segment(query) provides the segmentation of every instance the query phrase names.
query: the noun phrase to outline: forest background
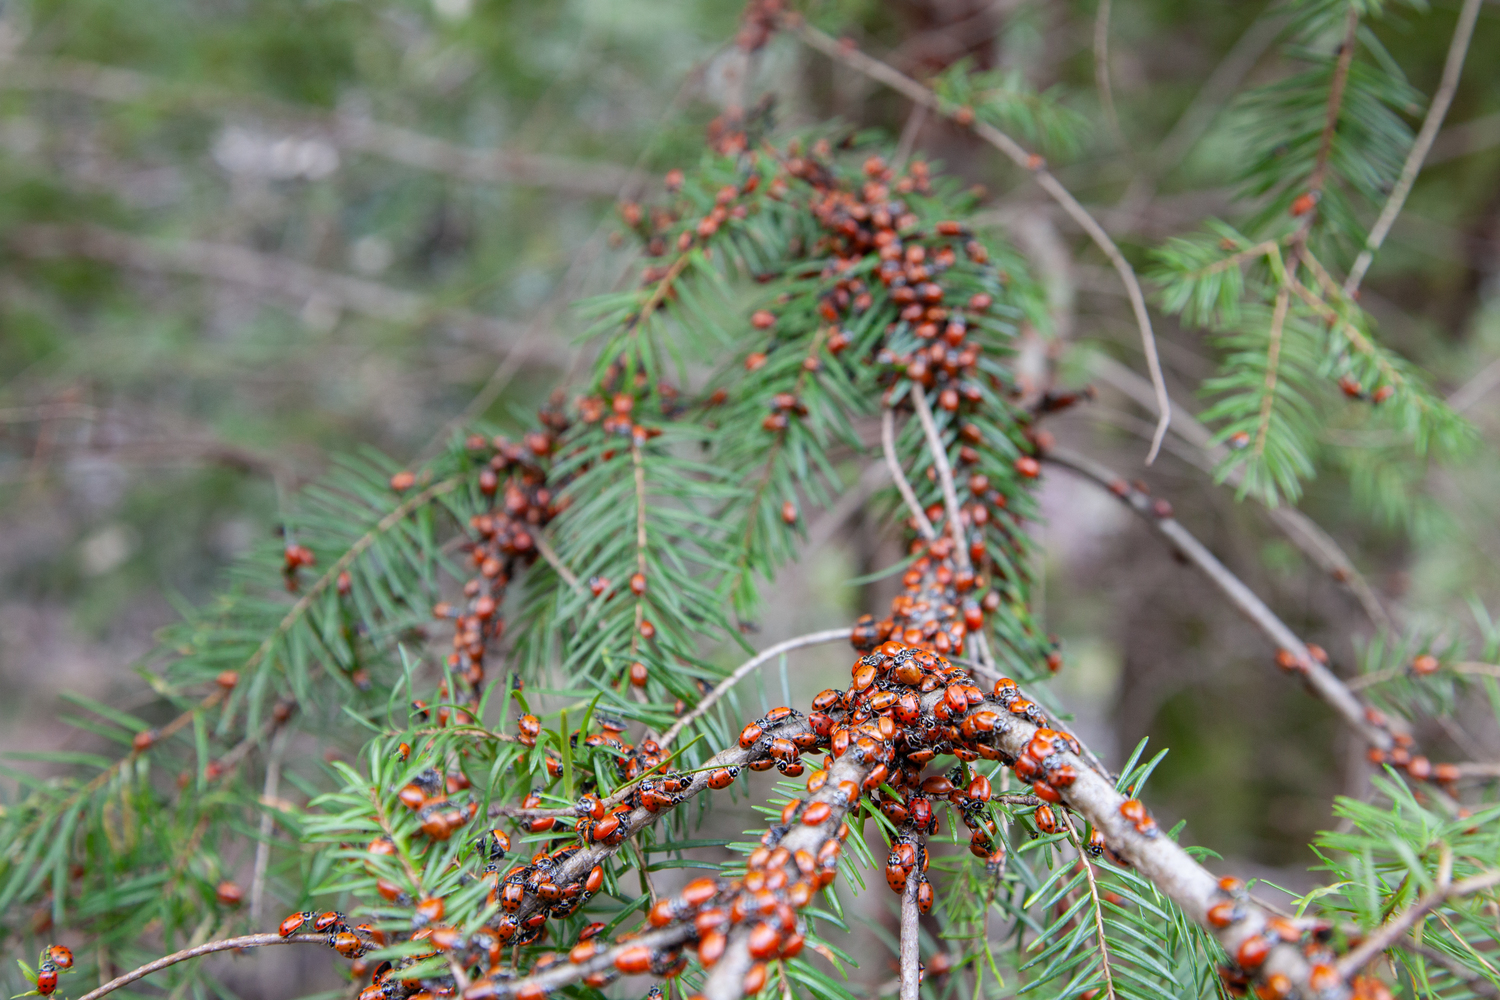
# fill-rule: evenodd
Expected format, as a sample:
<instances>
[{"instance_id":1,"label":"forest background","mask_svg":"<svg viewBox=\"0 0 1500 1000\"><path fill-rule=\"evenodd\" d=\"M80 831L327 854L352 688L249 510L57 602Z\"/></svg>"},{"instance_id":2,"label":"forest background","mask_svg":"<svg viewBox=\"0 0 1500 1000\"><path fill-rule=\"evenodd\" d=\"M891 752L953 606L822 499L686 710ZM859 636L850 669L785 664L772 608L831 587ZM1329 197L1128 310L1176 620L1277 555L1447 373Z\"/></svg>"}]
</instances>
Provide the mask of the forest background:
<instances>
[{"instance_id":1,"label":"forest background","mask_svg":"<svg viewBox=\"0 0 1500 1000\"><path fill-rule=\"evenodd\" d=\"M664 171L697 158L706 126L738 91L735 4L639 2L108 2L7 3L0 18L0 690L0 751L93 750L95 739L59 723L69 691L130 711L149 710L155 695L136 668L150 667L157 630L214 597L233 558L295 520L299 492L341 454L372 448L401 462L430 455L463 418L523 428L552 386L585 363L573 300L617 287L636 258L618 238L617 200L659 191ZM1484 3L1447 121L1361 296L1387 344L1430 374L1439 392L1480 432L1460 460L1432 463L1390 459L1375 431L1326 426L1299 507L1352 554L1369 589L1354 593L1290 544L1267 507L1212 482L1201 448L1175 434L1154 466L1144 467L1155 413L1135 323L1116 276L1067 217L991 148L786 37L765 52L752 83L783 127L836 120L879 130L985 191L983 217L1019 246L1046 290L1050 329L1027 329L1022 346L1061 365L1063 385L1095 387L1097 398L1048 423L1059 441L1144 481L1299 633L1349 663L1364 653L1381 615L1406 628L1475 621L1471 606L1496 607L1500 313L1500 4ZM1331 797L1367 787L1365 751L1316 700L1266 678L1267 644L1109 495L1057 472L1041 486L1037 614L1059 641L1065 665L1055 684L1087 744L1116 764L1143 738L1171 751L1152 777L1152 808L1246 872L1300 891L1312 885L1310 838L1331 823ZM919 80L961 67L1012 75L1063 106L1050 165L1143 271L1152 249L1235 206L1251 111L1236 95L1290 73L1274 6L1241 2L894 1L815 4L812 17ZM845 621L890 597L894 580L845 584L899 559L899 542L881 524L837 506L807 511L810 543L767 602L757 646ZM1436 90L1460 4L1438 1L1425 11L1401 4L1369 27L1416 93ZM1156 313L1162 370L1182 416L1204 409L1219 350L1201 332ZM1500 760L1488 706L1475 702L1417 736L1442 759ZM847 670L846 652L806 652L795 672L764 672L764 702L798 704ZM290 996L292 976L332 976L322 955L297 955L258 980L265 996ZM308 746L309 767L353 748ZM737 832L755 820L728 810L714 821Z\"/></svg>"}]
</instances>

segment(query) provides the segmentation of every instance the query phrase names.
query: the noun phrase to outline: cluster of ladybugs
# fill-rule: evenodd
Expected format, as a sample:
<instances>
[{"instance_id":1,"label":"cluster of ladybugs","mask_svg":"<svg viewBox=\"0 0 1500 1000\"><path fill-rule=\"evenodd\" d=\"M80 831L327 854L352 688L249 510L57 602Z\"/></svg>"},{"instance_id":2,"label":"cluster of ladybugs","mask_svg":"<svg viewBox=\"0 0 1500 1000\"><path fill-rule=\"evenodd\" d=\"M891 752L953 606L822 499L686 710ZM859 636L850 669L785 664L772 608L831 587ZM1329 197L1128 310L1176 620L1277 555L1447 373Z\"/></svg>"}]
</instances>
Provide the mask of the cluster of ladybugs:
<instances>
[{"instance_id":1,"label":"cluster of ladybugs","mask_svg":"<svg viewBox=\"0 0 1500 1000\"><path fill-rule=\"evenodd\" d=\"M287 916L279 925L278 934L285 939L299 933L304 934L326 935L328 946L346 957L353 959L358 958L371 948L385 946L386 940L384 932L368 924L350 925L344 914L338 911L327 911L320 913L312 911L301 911Z\"/></svg>"},{"instance_id":2,"label":"cluster of ladybugs","mask_svg":"<svg viewBox=\"0 0 1500 1000\"><path fill-rule=\"evenodd\" d=\"M554 483L549 486L546 465L559 434L570 425L560 407L550 406L540 412L544 428L525 434L519 444L498 436L492 440L471 435L466 447L475 454L490 453L476 480L481 494L492 501L491 509L471 518L472 539L468 552L475 574L463 585L464 603L460 609L443 602L434 607L434 618L454 621L453 651L447 661L454 674L466 683L475 699L485 678L485 654L488 643L504 634L505 623L499 612L507 585L518 571L537 559L537 533L568 504ZM407 484L393 479L393 489Z\"/></svg>"},{"instance_id":3,"label":"cluster of ladybugs","mask_svg":"<svg viewBox=\"0 0 1500 1000\"><path fill-rule=\"evenodd\" d=\"M895 309L871 358L883 383L932 393L938 409L958 415L985 402L981 378L1003 391L998 375L980 371L984 348L974 333L995 302L970 268L956 269L960 254L1003 284L1004 276L988 265L988 252L960 222L942 221L926 225L900 196L930 189L926 164L913 163L907 175L900 176L878 156L865 160L863 184L854 185L825 164L829 144L820 141L806 157L794 145L781 161L782 172L768 186L771 198L789 198L788 180L810 186L809 210L826 235L811 249L831 259L822 274L829 287L819 304L819 318L830 324L823 345L837 356L854 338L841 324L887 303ZM982 472L970 471L955 482L970 565L1003 576L1000 566L988 558L985 529L992 525L1010 549L1017 541L1005 522L1011 498ZM984 613L999 606L998 592L984 608L973 594L960 599L964 628L919 621L924 635L878 634L877 642L891 636L909 643L931 642L936 652L960 654L962 633L982 627ZM808 411L795 393L773 393L765 428L780 434ZM959 467L979 464L986 435L976 422L959 423ZM769 345L747 357L746 367L757 369L780 344L777 315L768 309L752 315L752 326L772 331ZM1023 453L1014 460L1015 484L1034 480L1041 470L1036 458ZM1015 443L1024 452L1035 448L1024 411L1012 413L1021 438ZM974 586L975 574L951 569L963 595ZM939 504L926 513L933 523L944 520L945 512ZM859 626L869 632L873 621Z\"/></svg>"},{"instance_id":4,"label":"cluster of ladybugs","mask_svg":"<svg viewBox=\"0 0 1500 1000\"><path fill-rule=\"evenodd\" d=\"M35 993L42 995L51 995L57 989L59 973L71 970L74 963L72 951L63 945L52 944L47 947L41 957L34 979Z\"/></svg>"},{"instance_id":5,"label":"cluster of ladybugs","mask_svg":"<svg viewBox=\"0 0 1500 1000\"><path fill-rule=\"evenodd\" d=\"M1315 997L1344 983L1335 966L1335 954L1331 947L1335 927L1330 921L1309 918L1296 920L1274 915L1268 918L1261 932L1244 939L1236 949L1234 966L1220 967L1220 977L1231 995L1244 996L1249 992L1254 974L1265 964L1274 946L1283 943L1298 945L1310 965L1308 984ZM1244 883L1236 878L1226 876L1219 880L1217 890L1219 900L1208 907L1207 922L1216 929L1227 928L1246 917L1249 896ZM1289 1000L1296 992L1292 979L1281 973L1272 973L1255 985L1255 995L1261 1000ZM1392 1000L1389 988L1377 977L1360 975L1350 979L1351 1000Z\"/></svg>"}]
</instances>

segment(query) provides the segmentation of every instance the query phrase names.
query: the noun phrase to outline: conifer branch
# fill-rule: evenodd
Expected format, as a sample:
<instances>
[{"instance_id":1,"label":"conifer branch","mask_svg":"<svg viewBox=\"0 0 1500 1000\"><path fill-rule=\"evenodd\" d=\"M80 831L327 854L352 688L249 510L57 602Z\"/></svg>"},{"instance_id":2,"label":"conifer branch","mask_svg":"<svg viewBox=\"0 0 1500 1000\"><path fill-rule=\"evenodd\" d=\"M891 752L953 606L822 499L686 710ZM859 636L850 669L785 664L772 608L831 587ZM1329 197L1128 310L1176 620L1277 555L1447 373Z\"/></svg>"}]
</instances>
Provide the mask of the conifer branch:
<instances>
[{"instance_id":1,"label":"conifer branch","mask_svg":"<svg viewBox=\"0 0 1500 1000\"><path fill-rule=\"evenodd\" d=\"M1290 299L1289 291L1283 286L1277 294L1269 331L1264 389L1254 446L1254 455L1259 456L1263 455L1275 400L1282 335Z\"/></svg>"},{"instance_id":2,"label":"conifer branch","mask_svg":"<svg viewBox=\"0 0 1500 1000\"><path fill-rule=\"evenodd\" d=\"M1341 977L1347 979L1392 946L1428 914L1448 900L1475 894L1500 885L1500 870L1491 870L1450 884L1447 879L1440 879L1436 887L1407 909L1384 924L1338 961L1337 969Z\"/></svg>"},{"instance_id":3,"label":"conifer branch","mask_svg":"<svg viewBox=\"0 0 1500 1000\"><path fill-rule=\"evenodd\" d=\"M1088 885L1095 925L1095 933L1100 952L1100 963L1105 985L1105 1000L1115 1000L1115 990L1105 930L1103 907L1093 866L1071 817L1064 811L1061 815L1071 841L1077 853L1077 864L1082 867Z\"/></svg>"},{"instance_id":4,"label":"conifer branch","mask_svg":"<svg viewBox=\"0 0 1500 1000\"><path fill-rule=\"evenodd\" d=\"M331 565L329 569L316 580L287 612L276 627L258 647L241 668L242 672L248 672L256 667L279 641L312 606L317 598L382 535L429 502L452 491L464 482L463 477L452 477L433 484L399 504L350 545L343 555Z\"/></svg>"},{"instance_id":5,"label":"conifer branch","mask_svg":"<svg viewBox=\"0 0 1500 1000\"><path fill-rule=\"evenodd\" d=\"M1171 403L1167 393L1151 322L1137 276L1117 246L1095 219L1050 172L1043 157L1029 152L1006 133L986 122L975 120L968 126L982 139L1000 151L1018 166L1030 173L1039 185L1085 232L1114 267L1125 287L1139 331L1150 377L1155 390L1159 419L1146 464L1153 463L1171 421ZM952 120L957 109L947 108L933 91L888 65L836 40L798 20L792 26L795 34L807 44L833 59L890 87L915 102L923 104Z\"/></svg>"},{"instance_id":6,"label":"conifer branch","mask_svg":"<svg viewBox=\"0 0 1500 1000\"><path fill-rule=\"evenodd\" d=\"M894 438L894 415L891 407L885 407L882 414L882 443L885 460L897 489L911 514L911 519L918 533L924 540L931 541L936 538L936 531L927 516L905 475L895 451Z\"/></svg>"},{"instance_id":7,"label":"conifer branch","mask_svg":"<svg viewBox=\"0 0 1500 1000\"><path fill-rule=\"evenodd\" d=\"M848 628L837 628L807 634L783 641L766 649L739 666L703 697L699 703L664 732L658 742L663 749L668 748L680 733L709 711L713 705L740 681L764 664L788 652L814 645L847 640L853 631Z\"/></svg>"},{"instance_id":8,"label":"conifer branch","mask_svg":"<svg viewBox=\"0 0 1500 1000\"><path fill-rule=\"evenodd\" d=\"M1344 93L1356 48L1359 23L1359 6L1350 2L1347 10L1345 35L1339 51L1330 86L1325 121L1313 169L1308 181L1306 193L1314 199L1303 220L1296 237L1298 244L1304 244L1317 216L1317 201L1322 195L1333 145L1342 109ZM1289 270L1295 276L1295 262Z\"/></svg>"},{"instance_id":9,"label":"conifer branch","mask_svg":"<svg viewBox=\"0 0 1500 1000\"><path fill-rule=\"evenodd\" d=\"M217 952L287 944L318 944L328 946L328 936L319 934L298 934L283 938L279 934L261 933L208 942L164 956L120 976L83 995L79 1000L98 1000L110 993L155 972L181 962Z\"/></svg>"},{"instance_id":10,"label":"conifer branch","mask_svg":"<svg viewBox=\"0 0 1500 1000\"><path fill-rule=\"evenodd\" d=\"M1457 88L1482 0L1464 0L1447 55L1439 86L1433 97L1421 127L1404 163L1399 177L1342 286L1345 296L1353 296L1404 205L1433 143L1436 139Z\"/></svg>"},{"instance_id":11,"label":"conifer branch","mask_svg":"<svg viewBox=\"0 0 1500 1000\"><path fill-rule=\"evenodd\" d=\"M570 588L576 591L581 587L581 583L577 576L566 566L551 545L541 533L534 535L534 542L538 552L549 565Z\"/></svg>"}]
</instances>

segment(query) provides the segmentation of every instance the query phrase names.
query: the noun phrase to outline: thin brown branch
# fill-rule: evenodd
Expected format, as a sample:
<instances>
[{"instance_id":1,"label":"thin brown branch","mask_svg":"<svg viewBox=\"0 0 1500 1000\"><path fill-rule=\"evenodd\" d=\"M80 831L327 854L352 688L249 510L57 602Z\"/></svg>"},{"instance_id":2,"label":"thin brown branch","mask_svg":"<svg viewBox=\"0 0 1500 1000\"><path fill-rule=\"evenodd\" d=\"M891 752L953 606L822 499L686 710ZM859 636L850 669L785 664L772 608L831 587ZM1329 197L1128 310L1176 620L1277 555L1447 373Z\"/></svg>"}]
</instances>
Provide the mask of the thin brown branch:
<instances>
[{"instance_id":1,"label":"thin brown branch","mask_svg":"<svg viewBox=\"0 0 1500 1000\"><path fill-rule=\"evenodd\" d=\"M1351 3L1348 8L1345 35L1340 48L1330 84L1325 121L1313 170L1308 180L1308 192L1314 195L1322 194L1333 144L1342 110L1343 96L1357 44L1357 34L1359 23L1359 6ZM1309 211L1300 230L1304 239L1316 215L1316 211Z\"/></svg>"},{"instance_id":2,"label":"thin brown branch","mask_svg":"<svg viewBox=\"0 0 1500 1000\"><path fill-rule=\"evenodd\" d=\"M882 413L882 444L885 461L897 488L911 514L913 523L917 531L924 540L931 541L936 538L936 531L917 498L901 467L894 445L894 413L888 406Z\"/></svg>"},{"instance_id":3,"label":"thin brown branch","mask_svg":"<svg viewBox=\"0 0 1500 1000\"><path fill-rule=\"evenodd\" d=\"M1427 114L1404 163L1398 179L1369 234L1342 287L1345 296L1354 294L1404 205L1442 124L1457 88L1482 0L1465 0L1451 40L1439 86L1433 98Z\"/></svg>"},{"instance_id":4,"label":"thin brown branch","mask_svg":"<svg viewBox=\"0 0 1500 1000\"><path fill-rule=\"evenodd\" d=\"M242 676L255 668L327 588L335 582L340 574L371 546L378 537L388 531L426 503L457 488L464 481L457 476L430 485L399 505L383 517L368 531L357 539L339 559L335 561L325 573L315 581L281 619L276 628L257 648L241 668Z\"/></svg>"},{"instance_id":5,"label":"thin brown branch","mask_svg":"<svg viewBox=\"0 0 1500 1000\"><path fill-rule=\"evenodd\" d=\"M910 395L925 435L929 453L934 465L946 507L949 532L955 547L954 557L961 568L969 568L968 542L964 534L952 471L942 439L934 420L924 392L920 386L913 386Z\"/></svg>"},{"instance_id":6,"label":"thin brown branch","mask_svg":"<svg viewBox=\"0 0 1500 1000\"><path fill-rule=\"evenodd\" d=\"M1313 658L1306 645L1261 599L1173 517L1159 513L1152 500L1105 467L1089 458L1061 449L1053 449L1043 456L1045 461L1066 468L1111 492L1149 523L1185 558L1199 569L1241 613L1281 650L1292 656L1308 686L1371 745L1387 751L1393 746L1392 734L1367 718L1365 706L1339 677Z\"/></svg>"},{"instance_id":7,"label":"thin brown branch","mask_svg":"<svg viewBox=\"0 0 1500 1000\"><path fill-rule=\"evenodd\" d=\"M735 669L708 693L694 708L679 719L664 733L658 742L661 747L667 748L681 732L711 709L723 696L741 680L769 661L788 652L810 646L845 640L849 638L852 632L851 628L839 628L810 633L783 641L759 653Z\"/></svg>"},{"instance_id":8,"label":"thin brown branch","mask_svg":"<svg viewBox=\"0 0 1500 1000\"><path fill-rule=\"evenodd\" d=\"M1047 169L1044 158L1029 152L1006 133L985 122L974 120L970 126L976 135L1008 157L1015 164L1030 173L1038 184L1085 232L1110 261L1124 285L1138 326L1147 365L1156 394L1159 421L1146 464L1153 463L1171 421L1171 402L1168 396L1150 318L1139 282L1132 267L1103 228L1082 205ZM799 21L792 28L805 43L837 61L890 87L915 102L923 104L951 119L957 109L946 108L931 90L890 66Z\"/></svg>"},{"instance_id":9,"label":"thin brown branch","mask_svg":"<svg viewBox=\"0 0 1500 1000\"><path fill-rule=\"evenodd\" d=\"M155 972L181 962L221 951L238 950L273 945L296 944L318 944L327 947L328 935L300 934L284 938L276 934L262 933L209 942L176 952L153 961L115 978L79 998L79 1000L98 1000L110 993Z\"/></svg>"},{"instance_id":10,"label":"thin brown branch","mask_svg":"<svg viewBox=\"0 0 1500 1000\"><path fill-rule=\"evenodd\" d=\"M1338 961L1336 967L1341 977L1347 979L1392 946L1429 913L1450 899L1473 894L1500 884L1500 869L1476 875L1450 885L1441 880L1437 886L1406 910L1392 918L1371 934L1358 946L1352 949Z\"/></svg>"}]
</instances>

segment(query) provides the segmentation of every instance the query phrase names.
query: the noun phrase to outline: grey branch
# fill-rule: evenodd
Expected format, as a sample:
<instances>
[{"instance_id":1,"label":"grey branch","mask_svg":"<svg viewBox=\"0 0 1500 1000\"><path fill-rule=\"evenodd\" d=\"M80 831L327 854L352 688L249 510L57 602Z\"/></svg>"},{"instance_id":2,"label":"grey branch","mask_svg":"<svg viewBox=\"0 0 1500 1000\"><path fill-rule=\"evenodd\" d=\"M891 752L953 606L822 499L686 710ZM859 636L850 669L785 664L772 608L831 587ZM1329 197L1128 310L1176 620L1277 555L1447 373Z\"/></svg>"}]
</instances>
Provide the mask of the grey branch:
<instances>
[{"instance_id":1,"label":"grey branch","mask_svg":"<svg viewBox=\"0 0 1500 1000\"><path fill-rule=\"evenodd\" d=\"M1044 460L1078 474L1113 493L1150 524L1209 579L1240 612L1280 649L1288 650L1298 663L1308 686L1371 745L1387 751L1394 745L1388 730L1369 722L1364 704L1330 669L1314 660L1303 641L1251 590L1173 517L1159 515L1153 508L1153 501L1102 465L1086 457L1059 448L1044 454Z\"/></svg>"},{"instance_id":2,"label":"grey branch","mask_svg":"<svg viewBox=\"0 0 1500 1000\"><path fill-rule=\"evenodd\" d=\"M83 995L79 1000L97 1000L114 991L155 972L183 961L226 950L239 950L271 945L296 944L318 944L327 946L328 934L300 934L284 938L275 933L245 935L240 937L209 942L162 957L124 974Z\"/></svg>"}]
</instances>

